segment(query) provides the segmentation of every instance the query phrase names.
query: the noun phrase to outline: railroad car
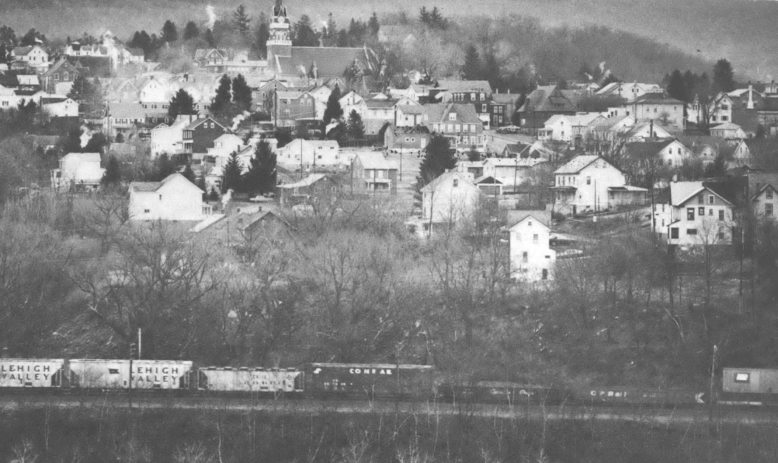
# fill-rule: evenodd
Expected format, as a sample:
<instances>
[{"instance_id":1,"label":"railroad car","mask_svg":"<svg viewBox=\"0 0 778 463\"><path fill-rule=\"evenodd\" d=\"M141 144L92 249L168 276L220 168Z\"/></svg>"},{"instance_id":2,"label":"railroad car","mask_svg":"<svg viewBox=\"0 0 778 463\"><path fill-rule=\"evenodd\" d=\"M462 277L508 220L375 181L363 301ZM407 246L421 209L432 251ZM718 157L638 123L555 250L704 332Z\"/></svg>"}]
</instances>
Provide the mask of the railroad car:
<instances>
[{"instance_id":1,"label":"railroad car","mask_svg":"<svg viewBox=\"0 0 778 463\"><path fill-rule=\"evenodd\" d=\"M456 385L448 383L443 383L438 386L438 394L441 400L451 402L496 403L510 405L543 404L550 405L559 405L572 398L569 391L562 389L508 382L480 381L471 384L463 385Z\"/></svg>"},{"instance_id":2,"label":"railroad car","mask_svg":"<svg viewBox=\"0 0 778 463\"><path fill-rule=\"evenodd\" d=\"M0 358L0 388L61 388L62 384L62 374L65 363L64 359L22 359Z\"/></svg>"},{"instance_id":3,"label":"railroad car","mask_svg":"<svg viewBox=\"0 0 778 463\"><path fill-rule=\"evenodd\" d=\"M95 389L118 390L136 389L143 390L157 389L184 390L189 388L192 361L150 360L138 360L132 361L132 370L130 370L130 360L75 359L69 361L70 381L70 387L76 389Z\"/></svg>"},{"instance_id":4,"label":"railroad car","mask_svg":"<svg viewBox=\"0 0 778 463\"><path fill-rule=\"evenodd\" d=\"M203 391L212 391L242 393L270 393L275 394L280 393L303 394L305 385L304 378L304 372L293 369L281 369L267 370L263 368L234 368L207 367L197 369L197 389Z\"/></svg>"},{"instance_id":5,"label":"railroad car","mask_svg":"<svg viewBox=\"0 0 778 463\"><path fill-rule=\"evenodd\" d=\"M778 370L770 369L740 368L723 368L722 375L722 390L718 399L720 403L727 404L760 405L778 403Z\"/></svg>"},{"instance_id":6,"label":"railroad car","mask_svg":"<svg viewBox=\"0 0 778 463\"><path fill-rule=\"evenodd\" d=\"M581 389L576 391L576 402L595 405L602 404L644 404L658 406L692 405L705 403L705 394L699 391L666 389L643 389L612 387Z\"/></svg>"},{"instance_id":7,"label":"railroad car","mask_svg":"<svg viewBox=\"0 0 778 463\"><path fill-rule=\"evenodd\" d=\"M314 363L309 366L309 394L315 397L337 396L341 397L388 398L425 398L434 394L434 376L435 372L432 366L424 365L400 364L354 364Z\"/></svg>"}]
</instances>

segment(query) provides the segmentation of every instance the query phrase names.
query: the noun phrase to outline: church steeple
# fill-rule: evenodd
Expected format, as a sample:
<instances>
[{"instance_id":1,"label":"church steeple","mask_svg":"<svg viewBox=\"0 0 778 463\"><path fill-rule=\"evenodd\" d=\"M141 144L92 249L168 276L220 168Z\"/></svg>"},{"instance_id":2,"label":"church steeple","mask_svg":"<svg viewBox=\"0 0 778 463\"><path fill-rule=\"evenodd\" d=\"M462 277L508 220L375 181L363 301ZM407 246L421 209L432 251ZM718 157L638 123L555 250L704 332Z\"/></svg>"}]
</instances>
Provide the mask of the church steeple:
<instances>
[{"instance_id":1,"label":"church steeple","mask_svg":"<svg viewBox=\"0 0 778 463\"><path fill-rule=\"evenodd\" d=\"M282 5L282 0L276 0L275 5L272 9L272 16L269 29L270 36L267 45L267 58L270 66L275 66L276 57L286 57L291 56L291 47L292 45L290 33L290 22L288 18L286 6Z\"/></svg>"}]
</instances>

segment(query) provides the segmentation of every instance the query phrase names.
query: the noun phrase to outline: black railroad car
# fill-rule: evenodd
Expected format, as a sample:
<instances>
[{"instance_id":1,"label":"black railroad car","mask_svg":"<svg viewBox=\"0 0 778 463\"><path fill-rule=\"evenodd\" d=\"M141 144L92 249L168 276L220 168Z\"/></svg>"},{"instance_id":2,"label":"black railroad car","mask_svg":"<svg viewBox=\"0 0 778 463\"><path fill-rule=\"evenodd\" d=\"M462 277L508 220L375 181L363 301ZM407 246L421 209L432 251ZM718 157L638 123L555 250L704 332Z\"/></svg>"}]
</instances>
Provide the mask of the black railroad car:
<instances>
[{"instance_id":1,"label":"black railroad car","mask_svg":"<svg viewBox=\"0 0 778 463\"><path fill-rule=\"evenodd\" d=\"M426 365L392 364L349 364L327 363L312 363L310 367L309 393L315 397L396 398L412 399L429 397L433 393L434 383L434 367Z\"/></svg>"},{"instance_id":2,"label":"black railroad car","mask_svg":"<svg viewBox=\"0 0 778 463\"><path fill-rule=\"evenodd\" d=\"M552 405L560 405L570 398L570 393L563 389L509 382L487 381L479 381L470 384L462 385L457 385L449 383L443 383L438 386L438 393L441 400L456 403L492 403L508 405L535 405L539 404Z\"/></svg>"}]
</instances>

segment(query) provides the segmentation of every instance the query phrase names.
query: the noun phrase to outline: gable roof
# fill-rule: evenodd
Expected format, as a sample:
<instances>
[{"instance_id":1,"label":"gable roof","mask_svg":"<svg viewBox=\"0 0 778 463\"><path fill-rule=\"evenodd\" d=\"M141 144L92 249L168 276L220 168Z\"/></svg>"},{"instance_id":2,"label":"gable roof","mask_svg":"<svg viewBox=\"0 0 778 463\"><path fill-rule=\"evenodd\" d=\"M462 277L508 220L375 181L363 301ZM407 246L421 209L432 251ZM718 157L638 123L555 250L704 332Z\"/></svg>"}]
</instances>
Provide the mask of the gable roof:
<instances>
[{"instance_id":1,"label":"gable roof","mask_svg":"<svg viewBox=\"0 0 778 463\"><path fill-rule=\"evenodd\" d=\"M53 75L54 73L66 71L72 73L78 73L77 69L64 57L62 57L49 68L43 75L48 76Z\"/></svg>"},{"instance_id":2,"label":"gable roof","mask_svg":"<svg viewBox=\"0 0 778 463\"><path fill-rule=\"evenodd\" d=\"M137 192L155 192L172 181L179 178L186 180L186 183L201 191L199 187L198 187L181 174L176 172L168 176L160 182L131 182L129 187L130 191Z\"/></svg>"},{"instance_id":3,"label":"gable roof","mask_svg":"<svg viewBox=\"0 0 778 463\"><path fill-rule=\"evenodd\" d=\"M531 109L536 112L576 112L577 108L574 102L569 98L573 94L561 92L555 84L550 86L539 86L527 96L525 102L519 110L521 112L525 112Z\"/></svg>"},{"instance_id":4,"label":"gable roof","mask_svg":"<svg viewBox=\"0 0 778 463\"><path fill-rule=\"evenodd\" d=\"M720 182L687 181L683 182L672 182L670 185L670 201L671 205L676 207L681 206L700 193L707 190L714 194L730 205L734 204L728 197L729 195L724 184Z\"/></svg>"},{"instance_id":5,"label":"gable roof","mask_svg":"<svg viewBox=\"0 0 778 463\"><path fill-rule=\"evenodd\" d=\"M677 140L672 139L658 141L631 142L625 145L625 151L628 155L640 158L648 158L659 153L668 146Z\"/></svg>"},{"instance_id":6,"label":"gable roof","mask_svg":"<svg viewBox=\"0 0 778 463\"><path fill-rule=\"evenodd\" d=\"M224 130L228 130L220 123L215 119L211 117L206 117L204 118L199 118L194 120L184 127L184 130L192 130L198 127L204 123L208 121L214 122L217 125Z\"/></svg>"},{"instance_id":7,"label":"gable roof","mask_svg":"<svg viewBox=\"0 0 778 463\"><path fill-rule=\"evenodd\" d=\"M438 81L438 85L437 89L448 91L450 93L455 93L474 92L492 94L492 88L488 81L484 80L448 80L442 79Z\"/></svg>"},{"instance_id":8,"label":"gable roof","mask_svg":"<svg viewBox=\"0 0 778 463\"><path fill-rule=\"evenodd\" d=\"M428 123L439 122L448 122L449 114L456 113L457 117L456 122L483 124L475 111L475 107L472 104L442 103L440 104L431 104L422 106L422 108L426 108L426 112L428 116Z\"/></svg>"},{"instance_id":9,"label":"gable roof","mask_svg":"<svg viewBox=\"0 0 778 463\"><path fill-rule=\"evenodd\" d=\"M609 162L597 155L578 155L556 170L553 174L576 174L597 160L601 159L612 166Z\"/></svg>"},{"instance_id":10,"label":"gable roof","mask_svg":"<svg viewBox=\"0 0 778 463\"><path fill-rule=\"evenodd\" d=\"M108 109L110 117L114 118L129 119L146 119L146 112L141 103L112 103L114 104L109 104Z\"/></svg>"},{"instance_id":11,"label":"gable roof","mask_svg":"<svg viewBox=\"0 0 778 463\"><path fill-rule=\"evenodd\" d=\"M34 46L15 47L13 50L13 54L16 56L25 56L27 55L36 48L40 48L40 46L36 45L32 45Z\"/></svg>"},{"instance_id":12,"label":"gable roof","mask_svg":"<svg viewBox=\"0 0 778 463\"><path fill-rule=\"evenodd\" d=\"M519 94L503 93L493 93L492 96L492 102L500 104L505 104L516 103L516 102L520 96Z\"/></svg>"},{"instance_id":13,"label":"gable roof","mask_svg":"<svg viewBox=\"0 0 778 463\"><path fill-rule=\"evenodd\" d=\"M513 225L508 230L512 230L517 227L521 224L530 220L538 223L544 228L548 230L550 229L546 223L544 223L544 220L540 218L535 216L532 211L528 211L530 212L522 218L521 218ZM542 214L537 214L540 215Z\"/></svg>"},{"instance_id":14,"label":"gable roof","mask_svg":"<svg viewBox=\"0 0 778 463\"><path fill-rule=\"evenodd\" d=\"M360 152L355 156L355 160L358 158L364 169L391 170L397 170L397 166L385 158L382 152Z\"/></svg>"},{"instance_id":15,"label":"gable roof","mask_svg":"<svg viewBox=\"0 0 778 463\"><path fill-rule=\"evenodd\" d=\"M755 200L761 195L768 189L770 189L774 192L778 193L778 189L770 183L769 183L762 185L753 195L752 193L751 201Z\"/></svg>"},{"instance_id":16,"label":"gable roof","mask_svg":"<svg viewBox=\"0 0 778 463\"><path fill-rule=\"evenodd\" d=\"M437 189L440 185L449 180L455 177L471 187L477 189L480 193L480 189L470 181L468 177L459 172L453 171L449 171L443 173L425 186L419 191L424 192L431 192Z\"/></svg>"},{"instance_id":17,"label":"gable roof","mask_svg":"<svg viewBox=\"0 0 778 463\"><path fill-rule=\"evenodd\" d=\"M31 86L36 86L40 85L40 83L37 75L33 74L34 75L17 75L17 79L20 85Z\"/></svg>"},{"instance_id":18,"label":"gable roof","mask_svg":"<svg viewBox=\"0 0 778 463\"><path fill-rule=\"evenodd\" d=\"M671 97L667 96L663 93L647 93L639 97L634 100L633 104L653 104L670 105L668 104L677 105L685 105L685 103L681 101Z\"/></svg>"},{"instance_id":19,"label":"gable roof","mask_svg":"<svg viewBox=\"0 0 778 463\"><path fill-rule=\"evenodd\" d=\"M712 130L741 130L740 126L731 122L727 122L710 128Z\"/></svg>"},{"instance_id":20,"label":"gable roof","mask_svg":"<svg viewBox=\"0 0 778 463\"><path fill-rule=\"evenodd\" d=\"M290 189L309 186L327 177L327 174L311 174L305 178L295 183L278 185L277 188L284 189Z\"/></svg>"},{"instance_id":21,"label":"gable roof","mask_svg":"<svg viewBox=\"0 0 778 463\"><path fill-rule=\"evenodd\" d=\"M292 46L290 56L276 56L277 60L281 67L280 72L287 74L297 73L300 68L309 71L315 62L317 71L319 77L339 77L343 75L345 70L357 60L364 66L365 60L365 50L361 48L309 47L304 47Z\"/></svg>"},{"instance_id":22,"label":"gable roof","mask_svg":"<svg viewBox=\"0 0 778 463\"><path fill-rule=\"evenodd\" d=\"M95 163L93 162L100 163L101 161L101 157L100 153L81 153L75 152L73 153L69 153L61 158L61 160L72 159L77 159L83 162L90 162Z\"/></svg>"}]
</instances>

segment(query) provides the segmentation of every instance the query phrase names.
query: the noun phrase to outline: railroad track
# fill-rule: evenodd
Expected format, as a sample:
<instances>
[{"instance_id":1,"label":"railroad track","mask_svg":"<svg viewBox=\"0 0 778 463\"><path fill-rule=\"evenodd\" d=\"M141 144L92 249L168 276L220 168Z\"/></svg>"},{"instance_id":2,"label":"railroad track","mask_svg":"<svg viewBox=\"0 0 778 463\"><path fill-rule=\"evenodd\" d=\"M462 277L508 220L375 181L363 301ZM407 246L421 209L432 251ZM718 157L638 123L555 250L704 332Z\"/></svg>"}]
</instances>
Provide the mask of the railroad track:
<instances>
[{"instance_id":1,"label":"railroad track","mask_svg":"<svg viewBox=\"0 0 778 463\"><path fill-rule=\"evenodd\" d=\"M658 408L634 406L595 406L572 405L562 406L474 404L458 404L427 402L401 402L386 400L372 401L324 400L303 399L295 400L273 400L242 397L175 396L171 395L159 396L140 394L109 393L84 395L70 394L10 394L0 396L0 413L23 410L47 408L99 410L105 409L146 410L209 410L217 412L237 413L254 411L283 415L304 414L308 415L329 414L393 414L459 416L540 421L578 420L583 421L626 421L665 425L678 424L732 423L750 425L775 424L778 420L778 413L773 409L722 406L711 409L706 406L677 408Z\"/></svg>"}]
</instances>

